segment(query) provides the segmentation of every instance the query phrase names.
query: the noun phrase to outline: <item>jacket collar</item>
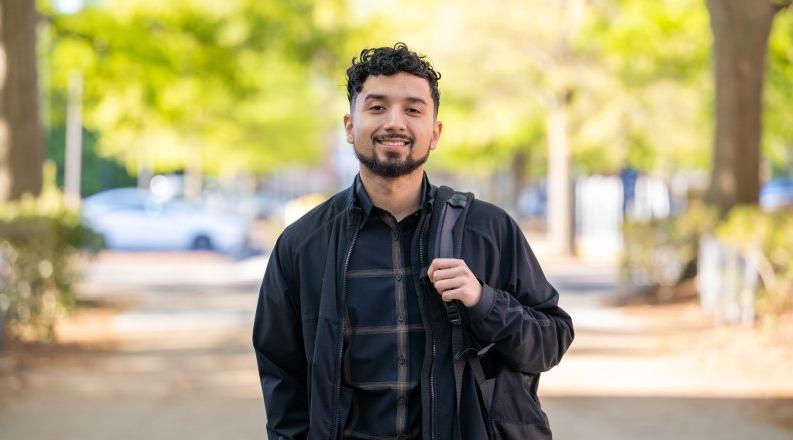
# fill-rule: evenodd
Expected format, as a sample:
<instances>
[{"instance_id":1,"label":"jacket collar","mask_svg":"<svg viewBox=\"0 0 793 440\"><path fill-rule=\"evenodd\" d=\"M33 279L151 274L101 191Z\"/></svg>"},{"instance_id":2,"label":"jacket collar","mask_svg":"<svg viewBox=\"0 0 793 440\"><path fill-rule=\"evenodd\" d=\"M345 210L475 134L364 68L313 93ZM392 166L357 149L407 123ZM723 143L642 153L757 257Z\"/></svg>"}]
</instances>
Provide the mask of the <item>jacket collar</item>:
<instances>
[{"instance_id":1,"label":"jacket collar","mask_svg":"<svg viewBox=\"0 0 793 440\"><path fill-rule=\"evenodd\" d=\"M368 195L363 185L359 174L357 174L352 185L352 205L362 210L363 217L362 224L366 222L372 210L375 206ZM431 206L434 200L434 188L430 183L425 171L422 178L421 199L419 206L419 210L425 210Z\"/></svg>"}]
</instances>

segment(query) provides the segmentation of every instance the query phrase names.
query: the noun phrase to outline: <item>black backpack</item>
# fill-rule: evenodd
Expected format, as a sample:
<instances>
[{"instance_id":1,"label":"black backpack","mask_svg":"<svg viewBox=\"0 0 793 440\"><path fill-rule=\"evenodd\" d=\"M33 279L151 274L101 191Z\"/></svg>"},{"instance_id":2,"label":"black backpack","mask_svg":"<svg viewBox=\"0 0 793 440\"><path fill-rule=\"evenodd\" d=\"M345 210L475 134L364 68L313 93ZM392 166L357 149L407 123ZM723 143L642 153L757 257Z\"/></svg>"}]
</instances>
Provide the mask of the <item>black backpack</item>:
<instances>
[{"instance_id":1,"label":"black backpack","mask_svg":"<svg viewBox=\"0 0 793 440\"><path fill-rule=\"evenodd\" d=\"M460 409L460 400L464 370L469 366L478 386L485 406L484 410L489 414L492 400L494 381L487 381L479 358L491 348L493 343L478 350L473 349L466 345L463 322L464 305L457 300L450 302L444 302L448 320L451 326L452 340L453 365L456 393L456 411L458 423L455 429L455 438L462 438L459 431ZM446 186L440 186L437 191L435 199L436 212L438 217L435 231L433 255L442 258L460 258L464 226L468 211L474 198L474 194L458 192Z\"/></svg>"}]
</instances>

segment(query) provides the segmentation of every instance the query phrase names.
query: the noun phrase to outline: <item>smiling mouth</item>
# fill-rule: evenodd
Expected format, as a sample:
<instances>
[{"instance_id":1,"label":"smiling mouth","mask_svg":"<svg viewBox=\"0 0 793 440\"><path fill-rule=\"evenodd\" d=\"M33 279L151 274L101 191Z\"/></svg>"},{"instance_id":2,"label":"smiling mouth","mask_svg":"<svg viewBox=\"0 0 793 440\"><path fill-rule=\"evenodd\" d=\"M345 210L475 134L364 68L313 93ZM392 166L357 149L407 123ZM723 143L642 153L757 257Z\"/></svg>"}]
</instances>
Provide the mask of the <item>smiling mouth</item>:
<instances>
[{"instance_id":1,"label":"smiling mouth","mask_svg":"<svg viewBox=\"0 0 793 440\"><path fill-rule=\"evenodd\" d=\"M413 143L408 139L400 137L375 137L375 143L382 145L386 147L396 148L403 147L407 147Z\"/></svg>"}]
</instances>

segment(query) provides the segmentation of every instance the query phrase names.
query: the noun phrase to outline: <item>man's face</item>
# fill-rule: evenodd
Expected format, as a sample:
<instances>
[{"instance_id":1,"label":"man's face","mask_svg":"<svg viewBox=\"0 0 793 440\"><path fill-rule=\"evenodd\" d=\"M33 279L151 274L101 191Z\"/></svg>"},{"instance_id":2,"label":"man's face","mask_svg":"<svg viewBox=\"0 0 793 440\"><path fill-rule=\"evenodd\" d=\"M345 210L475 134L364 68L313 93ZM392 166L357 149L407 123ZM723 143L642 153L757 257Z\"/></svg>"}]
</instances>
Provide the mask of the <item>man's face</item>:
<instances>
[{"instance_id":1,"label":"man's face","mask_svg":"<svg viewBox=\"0 0 793 440\"><path fill-rule=\"evenodd\" d=\"M366 79L360 92L355 96L350 114L344 116L344 123L348 142L352 143L356 154L362 165L375 174L387 178L394 178L409 174L419 168L427 160L430 150L436 149L442 127L441 122L436 120L434 113L434 107L429 84L426 79L403 72L392 75L370 76Z\"/></svg>"}]
</instances>

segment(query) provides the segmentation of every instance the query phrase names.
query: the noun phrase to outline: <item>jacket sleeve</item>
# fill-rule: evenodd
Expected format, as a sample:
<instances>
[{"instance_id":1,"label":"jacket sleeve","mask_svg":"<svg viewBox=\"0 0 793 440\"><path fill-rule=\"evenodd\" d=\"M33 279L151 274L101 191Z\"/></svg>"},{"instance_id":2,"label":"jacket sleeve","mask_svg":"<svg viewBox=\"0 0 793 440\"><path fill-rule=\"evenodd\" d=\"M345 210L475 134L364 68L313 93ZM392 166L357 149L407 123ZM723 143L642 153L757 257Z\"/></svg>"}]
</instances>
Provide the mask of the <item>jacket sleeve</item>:
<instances>
[{"instance_id":1,"label":"jacket sleeve","mask_svg":"<svg viewBox=\"0 0 793 440\"><path fill-rule=\"evenodd\" d=\"M253 343L267 416L267 431L269 439L303 439L307 437L309 424L306 375L307 363L304 353L299 306L297 295L299 286L289 274L294 272L281 236L275 246L270 257L260 290L253 330Z\"/></svg>"},{"instance_id":2,"label":"jacket sleeve","mask_svg":"<svg viewBox=\"0 0 793 440\"><path fill-rule=\"evenodd\" d=\"M558 306L558 293L547 280L536 258L518 225L511 218L507 217L494 234L473 234L473 246L481 247L485 252L475 252L473 268L483 286L482 295L479 302L468 310L471 332L481 344L493 344L492 348L502 360L516 370L528 373L541 373L557 365L573 340L574 332L571 317ZM484 240L490 236L495 240Z\"/></svg>"}]
</instances>

